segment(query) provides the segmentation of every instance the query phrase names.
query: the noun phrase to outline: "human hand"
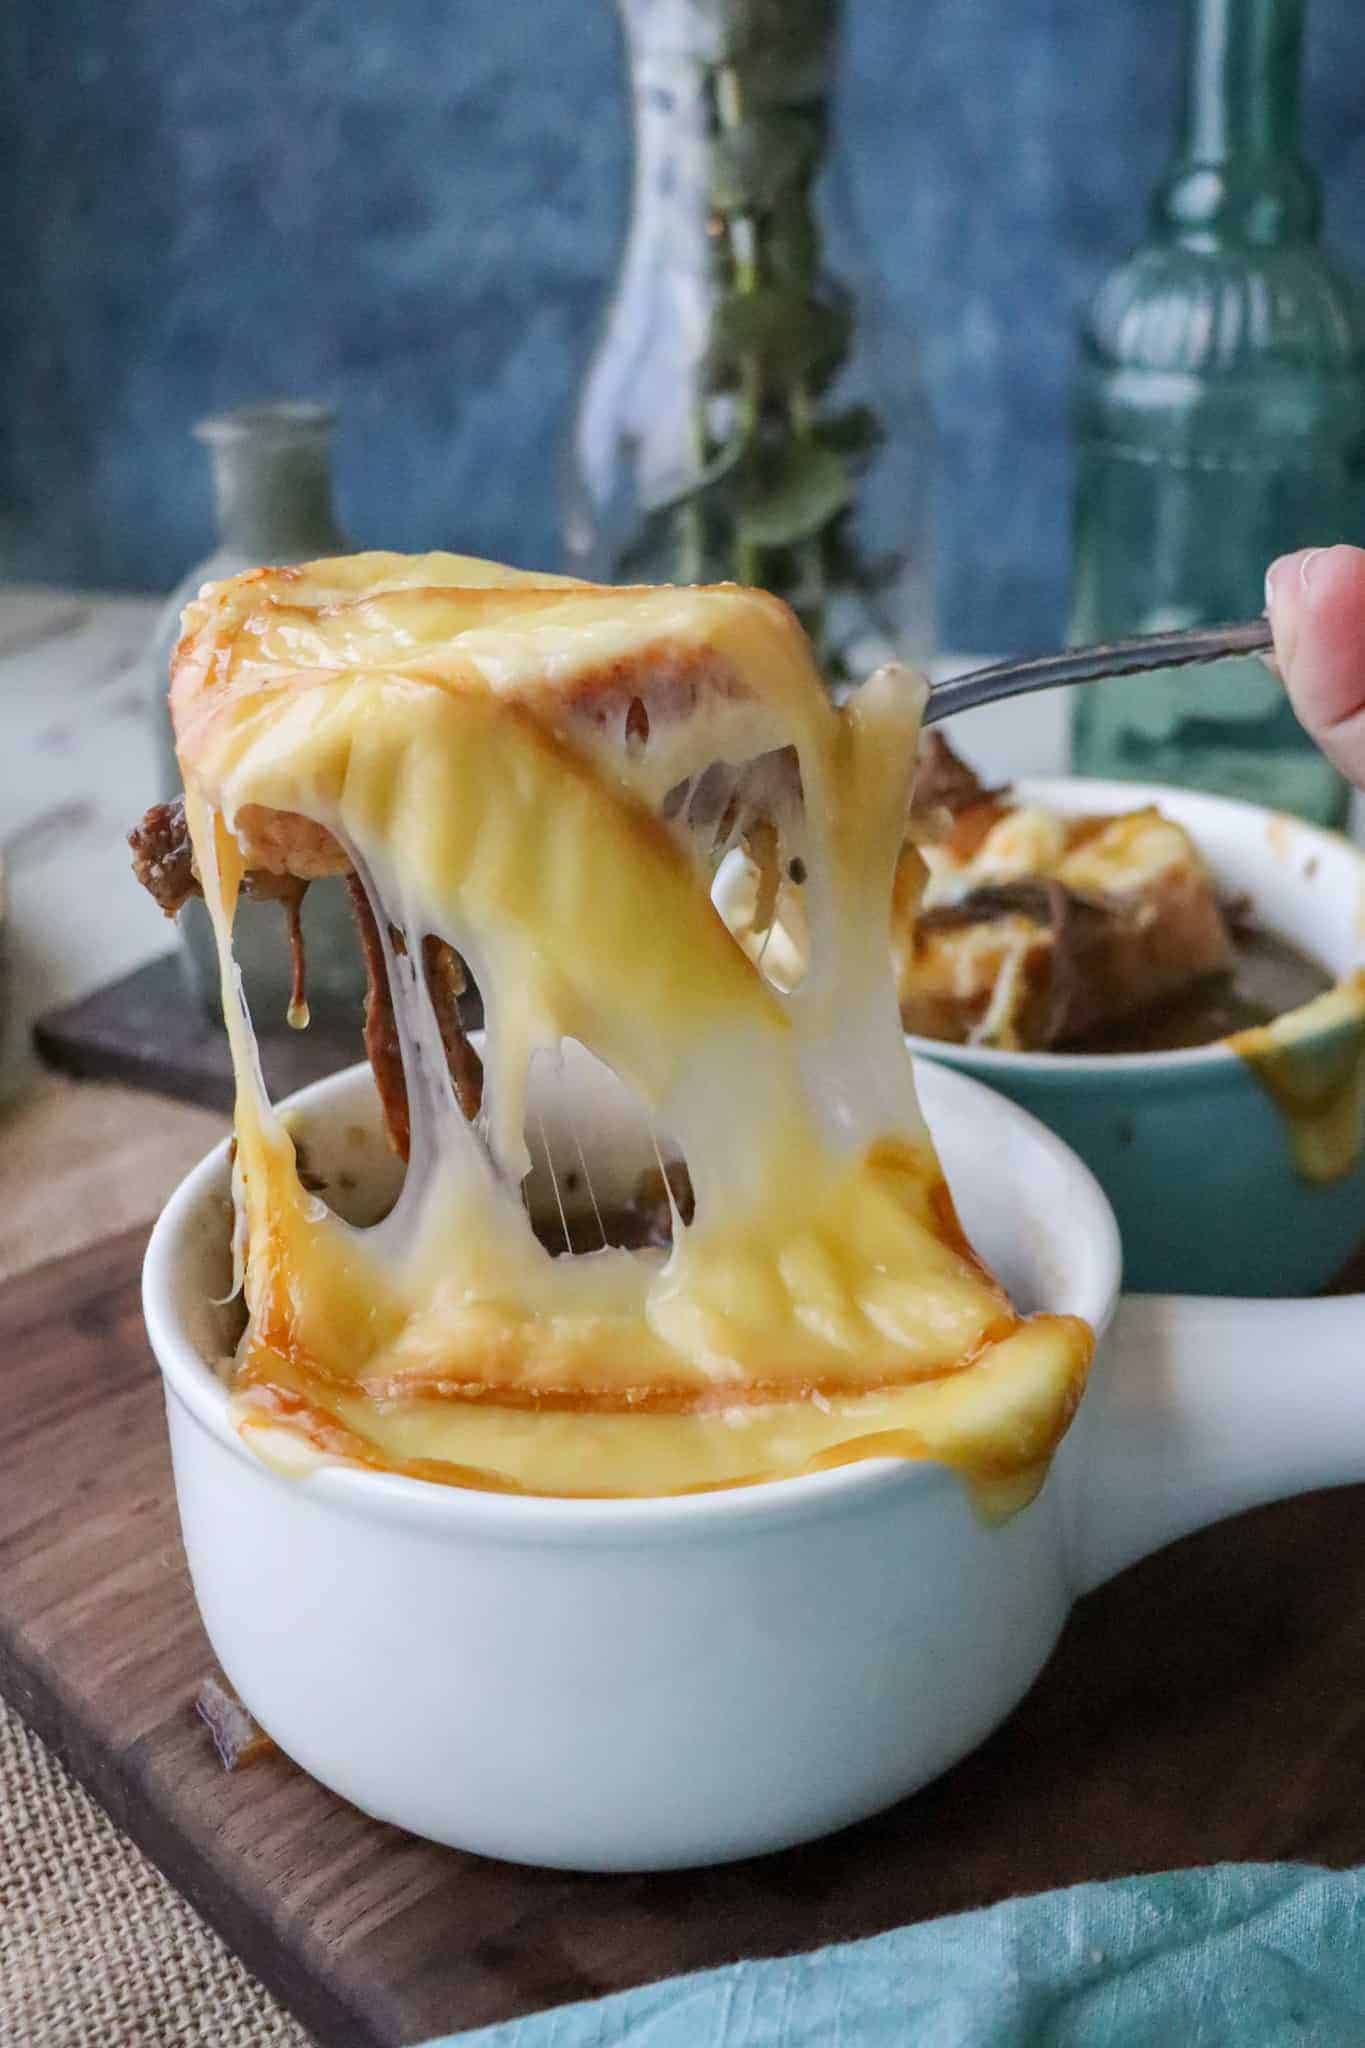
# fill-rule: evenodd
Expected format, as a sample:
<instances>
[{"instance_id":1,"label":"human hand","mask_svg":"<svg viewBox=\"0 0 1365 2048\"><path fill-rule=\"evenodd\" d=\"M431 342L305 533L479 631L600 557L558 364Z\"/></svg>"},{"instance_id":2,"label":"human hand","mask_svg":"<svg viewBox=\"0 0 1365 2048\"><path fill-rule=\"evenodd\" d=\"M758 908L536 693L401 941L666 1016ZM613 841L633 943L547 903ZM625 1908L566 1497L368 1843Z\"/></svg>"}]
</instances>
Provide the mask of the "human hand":
<instances>
[{"instance_id":1,"label":"human hand","mask_svg":"<svg viewBox=\"0 0 1365 2048\"><path fill-rule=\"evenodd\" d=\"M1344 544L1285 555L1272 565L1266 576L1266 611L1273 632L1275 661L1299 721L1338 768L1357 785L1365 788L1365 551Z\"/></svg>"}]
</instances>

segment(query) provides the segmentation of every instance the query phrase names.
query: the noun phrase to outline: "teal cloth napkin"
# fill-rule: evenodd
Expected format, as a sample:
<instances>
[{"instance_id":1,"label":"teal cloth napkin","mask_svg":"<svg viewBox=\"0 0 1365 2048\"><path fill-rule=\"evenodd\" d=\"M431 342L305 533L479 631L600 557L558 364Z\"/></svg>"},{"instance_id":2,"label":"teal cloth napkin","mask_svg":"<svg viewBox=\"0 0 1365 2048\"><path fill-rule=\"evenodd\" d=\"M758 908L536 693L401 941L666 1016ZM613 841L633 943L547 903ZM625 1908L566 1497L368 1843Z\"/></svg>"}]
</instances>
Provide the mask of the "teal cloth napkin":
<instances>
[{"instance_id":1,"label":"teal cloth napkin","mask_svg":"<svg viewBox=\"0 0 1365 2048\"><path fill-rule=\"evenodd\" d=\"M1280 2048L1280 2044L1365 2045L1365 1871L1334 1873L1305 1865L1228 1865L1047 1893L786 1959L740 1963L451 2037L433 2048L637 2048L1026 2048Z\"/></svg>"}]
</instances>

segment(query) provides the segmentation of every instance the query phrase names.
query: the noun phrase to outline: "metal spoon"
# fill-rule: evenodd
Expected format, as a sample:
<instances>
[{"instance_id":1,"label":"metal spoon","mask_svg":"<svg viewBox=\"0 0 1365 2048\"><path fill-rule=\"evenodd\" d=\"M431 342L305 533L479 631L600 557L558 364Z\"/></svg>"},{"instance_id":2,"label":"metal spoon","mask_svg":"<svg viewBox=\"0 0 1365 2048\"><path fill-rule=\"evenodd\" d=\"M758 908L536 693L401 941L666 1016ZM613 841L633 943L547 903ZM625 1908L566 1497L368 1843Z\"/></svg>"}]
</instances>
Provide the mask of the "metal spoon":
<instances>
[{"instance_id":1,"label":"metal spoon","mask_svg":"<svg viewBox=\"0 0 1365 2048\"><path fill-rule=\"evenodd\" d=\"M1271 648L1273 635L1265 618L1248 622L1157 633L1025 659L1003 662L955 677L931 689L923 719L925 726L993 701L1049 688L1258 653Z\"/></svg>"}]
</instances>

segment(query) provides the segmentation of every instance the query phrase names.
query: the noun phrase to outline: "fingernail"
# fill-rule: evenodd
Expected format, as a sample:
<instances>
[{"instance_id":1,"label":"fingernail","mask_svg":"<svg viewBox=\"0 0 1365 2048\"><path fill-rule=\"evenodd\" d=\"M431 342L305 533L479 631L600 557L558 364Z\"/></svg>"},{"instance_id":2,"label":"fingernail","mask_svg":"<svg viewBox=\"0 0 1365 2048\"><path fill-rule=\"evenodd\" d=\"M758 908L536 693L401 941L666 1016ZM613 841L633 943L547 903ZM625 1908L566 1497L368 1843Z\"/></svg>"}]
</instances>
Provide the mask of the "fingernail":
<instances>
[{"instance_id":1,"label":"fingernail","mask_svg":"<svg viewBox=\"0 0 1365 2048\"><path fill-rule=\"evenodd\" d=\"M1307 552L1301 560L1299 571L1301 587L1306 590L1308 586L1310 573L1313 563L1321 556L1327 552L1326 548L1315 548Z\"/></svg>"},{"instance_id":2,"label":"fingernail","mask_svg":"<svg viewBox=\"0 0 1365 2048\"><path fill-rule=\"evenodd\" d=\"M1286 556L1279 556L1271 563L1265 574L1265 613L1269 616L1273 606L1282 593L1281 588L1285 569L1290 558Z\"/></svg>"}]
</instances>

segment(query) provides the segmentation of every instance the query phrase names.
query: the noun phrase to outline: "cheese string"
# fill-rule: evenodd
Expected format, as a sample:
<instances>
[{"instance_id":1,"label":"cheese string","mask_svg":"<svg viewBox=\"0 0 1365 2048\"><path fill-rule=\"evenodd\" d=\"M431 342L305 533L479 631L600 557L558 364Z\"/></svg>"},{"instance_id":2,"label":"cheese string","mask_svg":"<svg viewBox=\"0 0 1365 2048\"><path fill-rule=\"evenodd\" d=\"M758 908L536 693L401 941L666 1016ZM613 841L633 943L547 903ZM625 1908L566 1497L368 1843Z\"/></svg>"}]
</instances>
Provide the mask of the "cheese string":
<instances>
[{"instance_id":1,"label":"cheese string","mask_svg":"<svg viewBox=\"0 0 1365 2048\"><path fill-rule=\"evenodd\" d=\"M608 1240L602 1215L576 1122L569 1106L569 1091L565 1091L565 1113L596 1222L601 1241L601 1249L607 1249Z\"/></svg>"},{"instance_id":2,"label":"cheese string","mask_svg":"<svg viewBox=\"0 0 1365 2048\"><path fill-rule=\"evenodd\" d=\"M573 1249L565 1207L549 1142L543 1113L537 1110L535 1114L540 1137L550 1175L563 1234L566 1253L571 1254Z\"/></svg>"}]
</instances>

